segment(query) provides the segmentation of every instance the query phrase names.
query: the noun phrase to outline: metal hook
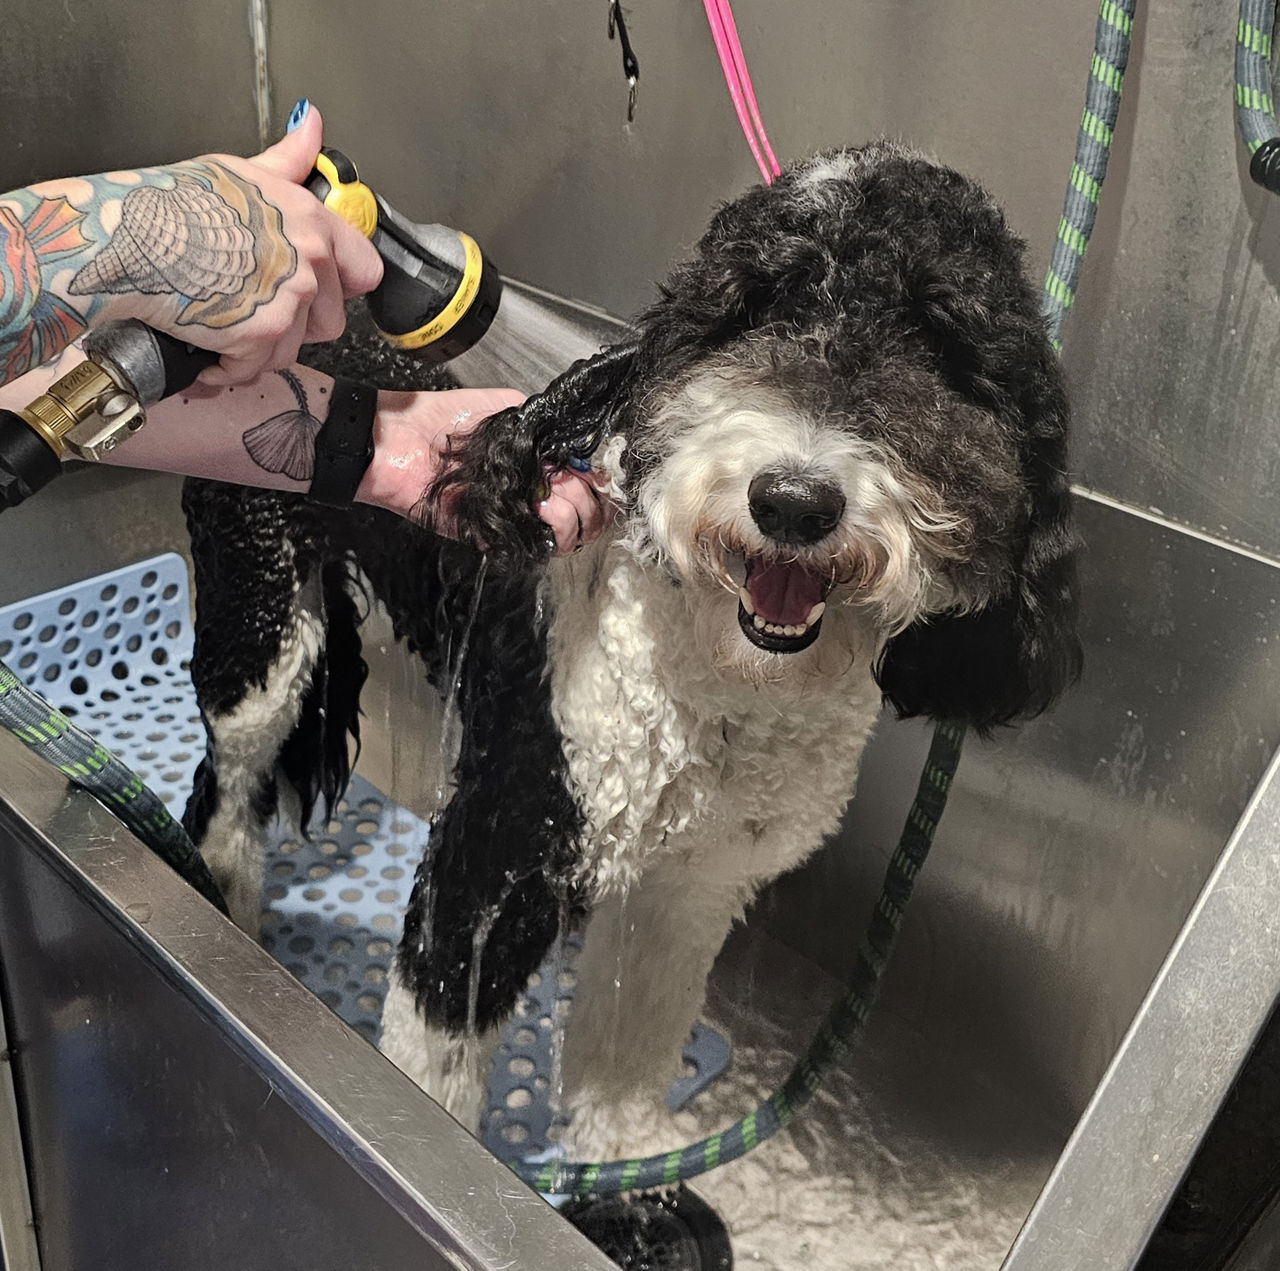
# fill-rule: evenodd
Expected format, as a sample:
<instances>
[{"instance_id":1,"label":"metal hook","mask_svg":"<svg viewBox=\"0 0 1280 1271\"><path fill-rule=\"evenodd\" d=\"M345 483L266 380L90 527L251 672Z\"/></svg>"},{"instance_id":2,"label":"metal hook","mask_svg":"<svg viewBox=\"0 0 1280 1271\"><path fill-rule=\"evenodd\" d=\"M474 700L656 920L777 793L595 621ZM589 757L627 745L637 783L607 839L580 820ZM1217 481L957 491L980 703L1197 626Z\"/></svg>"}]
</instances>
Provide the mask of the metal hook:
<instances>
[{"instance_id":1,"label":"metal hook","mask_svg":"<svg viewBox=\"0 0 1280 1271\"><path fill-rule=\"evenodd\" d=\"M638 60L635 55L630 42L621 5L621 0L610 0L608 14L608 35L610 39L618 38L621 45L624 74L627 78L628 90L627 122L633 122L637 95L637 86L640 70Z\"/></svg>"}]
</instances>

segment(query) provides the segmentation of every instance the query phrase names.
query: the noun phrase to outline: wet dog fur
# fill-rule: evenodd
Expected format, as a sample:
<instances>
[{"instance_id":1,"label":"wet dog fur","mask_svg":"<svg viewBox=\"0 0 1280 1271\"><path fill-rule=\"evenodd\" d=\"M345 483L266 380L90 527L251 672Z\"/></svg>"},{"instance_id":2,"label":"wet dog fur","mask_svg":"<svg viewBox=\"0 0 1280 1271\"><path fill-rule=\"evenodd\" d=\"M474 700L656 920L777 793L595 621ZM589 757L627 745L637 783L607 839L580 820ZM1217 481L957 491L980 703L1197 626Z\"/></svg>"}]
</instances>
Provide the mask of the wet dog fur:
<instances>
[{"instance_id":1,"label":"wet dog fur","mask_svg":"<svg viewBox=\"0 0 1280 1271\"><path fill-rule=\"evenodd\" d=\"M384 1017L383 1050L473 1129L496 1032L561 931L584 928L579 984L563 1057L571 1155L602 1160L668 1146L662 1101L724 937L762 885L806 859L838 826L883 702L901 715L958 720L984 733L1042 712L1079 673L1074 556L1066 466L1067 403L1016 238L982 188L898 145L879 143L804 161L721 208L691 258L676 268L630 338L480 427L456 453L424 506L450 506L464 543L452 543L370 508L339 515L292 497L192 481L185 492L197 578L198 638L193 670L211 740L187 819L246 928L256 928L264 824L286 793L305 816L344 787L363 674L358 630L362 588L376 596L440 693L454 692L460 729L451 785L417 873ZM552 561L532 501L545 469L589 452L610 477L620 516L596 543ZM404 388L406 369L357 339L325 354L328 369Z\"/></svg>"}]
</instances>

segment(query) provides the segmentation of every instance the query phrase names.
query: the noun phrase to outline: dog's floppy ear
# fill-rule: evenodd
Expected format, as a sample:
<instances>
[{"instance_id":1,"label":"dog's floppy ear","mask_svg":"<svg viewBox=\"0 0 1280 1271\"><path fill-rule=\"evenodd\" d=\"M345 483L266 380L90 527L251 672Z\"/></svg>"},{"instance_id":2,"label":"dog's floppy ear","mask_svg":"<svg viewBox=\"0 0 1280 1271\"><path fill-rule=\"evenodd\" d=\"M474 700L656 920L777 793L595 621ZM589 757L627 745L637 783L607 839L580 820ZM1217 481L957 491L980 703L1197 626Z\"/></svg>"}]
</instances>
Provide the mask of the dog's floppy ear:
<instances>
[{"instance_id":1,"label":"dog's floppy ear","mask_svg":"<svg viewBox=\"0 0 1280 1271\"><path fill-rule=\"evenodd\" d=\"M563 468L572 455L589 453L605 437L627 401L636 347L633 342L610 347L594 357L577 362L540 393L483 421L472 433L450 442L444 454L441 472L425 492L414 513L427 525L449 523L459 539L505 560L538 560L549 554L548 528L533 509L546 468Z\"/></svg>"},{"instance_id":2,"label":"dog's floppy ear","mask_svg":"<svg viewBox=\"0 0 1280 1271\"><path fill-rule=\"evenodd\" d=\"M1077 633L1077 591L1073 536L1066 511L1069 496L1063 479L1061 488L1040 491L1028 527L1020 567L1010 591L971 613L940 616L914 624L887 644L876 668L877 682L900 717L921 716L963 722L985 733L997 726L1033 717L1047 708L1081 673L1082 655Z\"/></svg>"},{"instance_id":3,"label":"dog's floppy ear","mask_svg":"<svg viewBox=\"0 0 1280 1271\"><path fill-rule=\"evenodd\" d=\"M933 269L916 295L924 328L936 342L938 369L951 387L993 414L1015 443L1025 496L1023 525L1012 549L1010 585L973 611L939 616L916 623L886 645L876 668L876 679L898 714L964 721L982 732L1041 713L1079 675L1083 660L1076 628L1075 534L1071 527L1070 488L1066 474L1066 402L1060 371L1020 267L1020 246L1000 222L987 225L988 242L966 260L952 258L946 270Z\"/></svg>"}]
</instances>

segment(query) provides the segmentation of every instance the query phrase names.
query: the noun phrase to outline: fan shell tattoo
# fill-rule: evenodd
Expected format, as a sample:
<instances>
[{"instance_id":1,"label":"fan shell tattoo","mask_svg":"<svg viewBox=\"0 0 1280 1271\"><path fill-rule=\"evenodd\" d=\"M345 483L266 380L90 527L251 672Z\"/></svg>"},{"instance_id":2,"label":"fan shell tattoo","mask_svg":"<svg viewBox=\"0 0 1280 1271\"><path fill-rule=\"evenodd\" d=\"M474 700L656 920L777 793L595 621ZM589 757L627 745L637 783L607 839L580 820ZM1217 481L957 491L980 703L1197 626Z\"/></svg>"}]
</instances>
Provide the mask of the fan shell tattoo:
<instances>
[{"instance_id":1,"label":"fan shell tattoo","mask_svg":"<svg viewBox=\"0 0 1280 1271\"><path fill-rule=\"evenodd\" d=\"M72 295L130 292L176 296L181 304L178 324L223 328L247 319L259 307L268 303L296 268L296 252L284 233L281 213L250 183L216 162L196 162L183 165L171 186L144 185L133 188L122 198L119 223L106 246L73 277L68 289Z\"/></svg>"},{"instance_id":2,"label":"fan shell tattoo","mask_svg":"<svg viewBox=\"0 0 1280 1271\"><path fill-rule=\"evenodd\" d=\"M285 475L296 481L309 481L313 478L315 440L322 422L311 414L305 389L298 377L290 371L283 370L276 373L287 383L295 398L298 408L277 414L245 432L242 437L246 451L257 466L267 472Z\"/></svg>"}]
</instances>

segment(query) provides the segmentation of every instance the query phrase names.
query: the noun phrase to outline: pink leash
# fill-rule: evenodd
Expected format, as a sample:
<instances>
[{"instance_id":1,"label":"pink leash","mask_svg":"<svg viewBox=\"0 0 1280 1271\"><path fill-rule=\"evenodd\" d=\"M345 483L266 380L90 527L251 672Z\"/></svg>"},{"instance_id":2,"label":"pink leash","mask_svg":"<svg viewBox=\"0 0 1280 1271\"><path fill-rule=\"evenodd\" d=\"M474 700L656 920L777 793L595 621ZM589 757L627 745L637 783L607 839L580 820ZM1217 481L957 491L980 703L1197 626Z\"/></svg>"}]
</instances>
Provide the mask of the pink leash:
<instances>
[{"instance_id":1,"label":"pink leash","mask_svg":"<svg viewBox=\"0 0 1280 1271\"><path fill-rule=\"evenodd\" d=\"M770 144L762 122L729 0L703 0L704 6L726 83L742 130L765 183L769 185L780 172L780 167Z\"/></svg>"}]
</instances>

